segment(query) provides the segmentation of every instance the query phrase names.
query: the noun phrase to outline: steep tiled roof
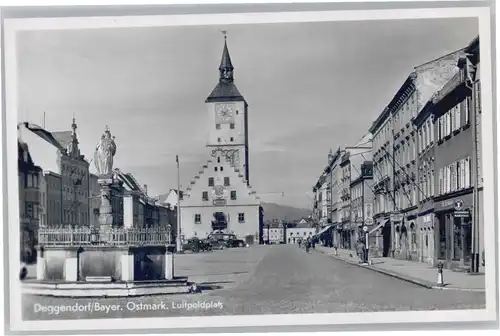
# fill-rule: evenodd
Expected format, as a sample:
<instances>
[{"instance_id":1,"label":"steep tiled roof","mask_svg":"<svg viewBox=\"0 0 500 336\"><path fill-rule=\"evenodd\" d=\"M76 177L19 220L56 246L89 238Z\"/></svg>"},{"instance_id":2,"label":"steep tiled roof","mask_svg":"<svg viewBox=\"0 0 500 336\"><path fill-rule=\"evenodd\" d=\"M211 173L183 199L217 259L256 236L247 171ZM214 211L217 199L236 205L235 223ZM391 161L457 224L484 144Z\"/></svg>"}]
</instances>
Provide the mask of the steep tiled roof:
<instances>
[{"instance_id":1,"label":"steep tiled roof","mask_svg":"<svg viewBox=\"0 0 500 336\"><path fill-rule=\"evenodd\" d=\"M206 100L206 102L229 101L244 101L244 99L236 87L234 83L229 83L219 82Z\"/></svg>"}]
</instances>

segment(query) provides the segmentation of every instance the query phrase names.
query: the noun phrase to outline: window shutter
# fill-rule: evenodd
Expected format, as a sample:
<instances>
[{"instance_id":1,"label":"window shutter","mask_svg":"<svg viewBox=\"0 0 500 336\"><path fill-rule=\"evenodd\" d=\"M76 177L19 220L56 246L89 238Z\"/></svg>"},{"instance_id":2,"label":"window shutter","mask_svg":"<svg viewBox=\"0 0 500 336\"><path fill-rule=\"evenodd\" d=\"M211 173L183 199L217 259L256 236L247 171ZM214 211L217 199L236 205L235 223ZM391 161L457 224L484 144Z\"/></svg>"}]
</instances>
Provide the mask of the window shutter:
<instances>
[{"instance_id":1,"label":"window shutter","mask_svg":"<svg viewBox=\"0 0 500 336\"><path fill-rule=\"evenodd\" d=\"M471 163L469 158L468 158L466 159L465 160L465 175L464 173L465 180L464 187L466 188L470 187L471 183L470 174L470 165Z\"/></svg>"},{"instance_id":2,"label":"window shutter","mask_svg":"<svg viewBox=\"0 0 500 336\"><path fill-rule=\"evenodd\" d=\"M438 192L439 194L443 194L443 169L440 169L439 172L439 188Z\"/></svg>"}]
</instances>

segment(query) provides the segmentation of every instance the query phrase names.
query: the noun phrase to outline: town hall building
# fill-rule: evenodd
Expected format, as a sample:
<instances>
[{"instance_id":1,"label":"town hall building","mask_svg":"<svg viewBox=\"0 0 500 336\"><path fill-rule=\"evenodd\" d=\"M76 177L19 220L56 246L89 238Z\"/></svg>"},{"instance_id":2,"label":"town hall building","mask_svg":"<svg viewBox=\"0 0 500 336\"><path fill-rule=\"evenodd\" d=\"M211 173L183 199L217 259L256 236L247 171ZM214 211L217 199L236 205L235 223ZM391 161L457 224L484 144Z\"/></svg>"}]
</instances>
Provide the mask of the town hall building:
<instances>
[{"instance_id":1,"label":"town hall building","mask_svg":"<svg viewBox=\"0 0 500 336\"><path fill-rule=\"evenodd\" d=\"M221 63L219 69L220 75L219 82L206 100L208 116L208 130L207 149L209 158L191 182L180 202L181 220L181 236L187 239L194 237L205 238L212 232L217 231L231 233L250 244L259 243L262 234L261 225L262 218L259 198L251 188L250 183L248 127L248 105L234 84L233 67L227 45L226 36L224 46Z\"/></svg>"}]
</instances>

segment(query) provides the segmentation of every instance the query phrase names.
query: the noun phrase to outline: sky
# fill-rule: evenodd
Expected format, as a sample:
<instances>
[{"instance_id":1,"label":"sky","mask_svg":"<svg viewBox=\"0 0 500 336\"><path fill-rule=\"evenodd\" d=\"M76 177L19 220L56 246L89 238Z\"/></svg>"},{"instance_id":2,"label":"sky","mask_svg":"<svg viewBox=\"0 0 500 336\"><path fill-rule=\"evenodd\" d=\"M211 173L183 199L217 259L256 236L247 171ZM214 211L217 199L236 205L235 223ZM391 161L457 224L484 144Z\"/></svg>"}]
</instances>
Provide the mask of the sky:
<instances>
[{"instance_id":1,"label":"sky","mask_svg":"<svg viewBox=\"0 0 500 336\"><path fill-rule=\"evenodd\" d=\"M235 83L249 105L250 178L252 187L264 201L304 208L312 207L312 188L325 167L329 149L352 145L363 136L394 95L414 67L464 47L478 34L477 20L460 18L308 23L290 23L214 26L97 29L20 32L17 39L19 120L41 124L45 112L45 128L50 131L69 130L74 116L77 122L80 144L83 154L90 158L107 124L118 146L113 166L134 175L141 184L147 184L149 195L156 195L177 187L176 153L180 161L182 186L186 186L210 156L205 144L209 125L205 100L217 83L224 40L220 30L228 30L228 46L234 68ZM31 149L35 163L46 169L53 164L44 150Z\"/></svg>"}]
</instances>

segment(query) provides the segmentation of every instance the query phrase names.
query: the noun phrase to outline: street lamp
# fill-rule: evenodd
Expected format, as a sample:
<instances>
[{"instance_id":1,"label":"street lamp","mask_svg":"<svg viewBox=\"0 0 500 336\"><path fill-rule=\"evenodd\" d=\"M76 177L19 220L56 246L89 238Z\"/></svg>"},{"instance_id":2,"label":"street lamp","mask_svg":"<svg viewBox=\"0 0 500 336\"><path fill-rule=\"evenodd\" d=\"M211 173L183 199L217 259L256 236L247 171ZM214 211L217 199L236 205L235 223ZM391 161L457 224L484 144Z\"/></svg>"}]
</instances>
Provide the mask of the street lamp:
<instances>
[{"instance_id":1,"label":"street lamp","mask_svg":"<svg viewBox=\"0 0 500 336\"><path fill-rule=\"evenodd\" d=\"M178 253L182 252L181 229L181 210L180 212L181 204L181 199L182 197L180 187L180 172L179 159L178 155L176 155L177 175L177 187L178 185L177 192L177 224L176 245L176 250Z\"/></svg>"}]
</instances>

